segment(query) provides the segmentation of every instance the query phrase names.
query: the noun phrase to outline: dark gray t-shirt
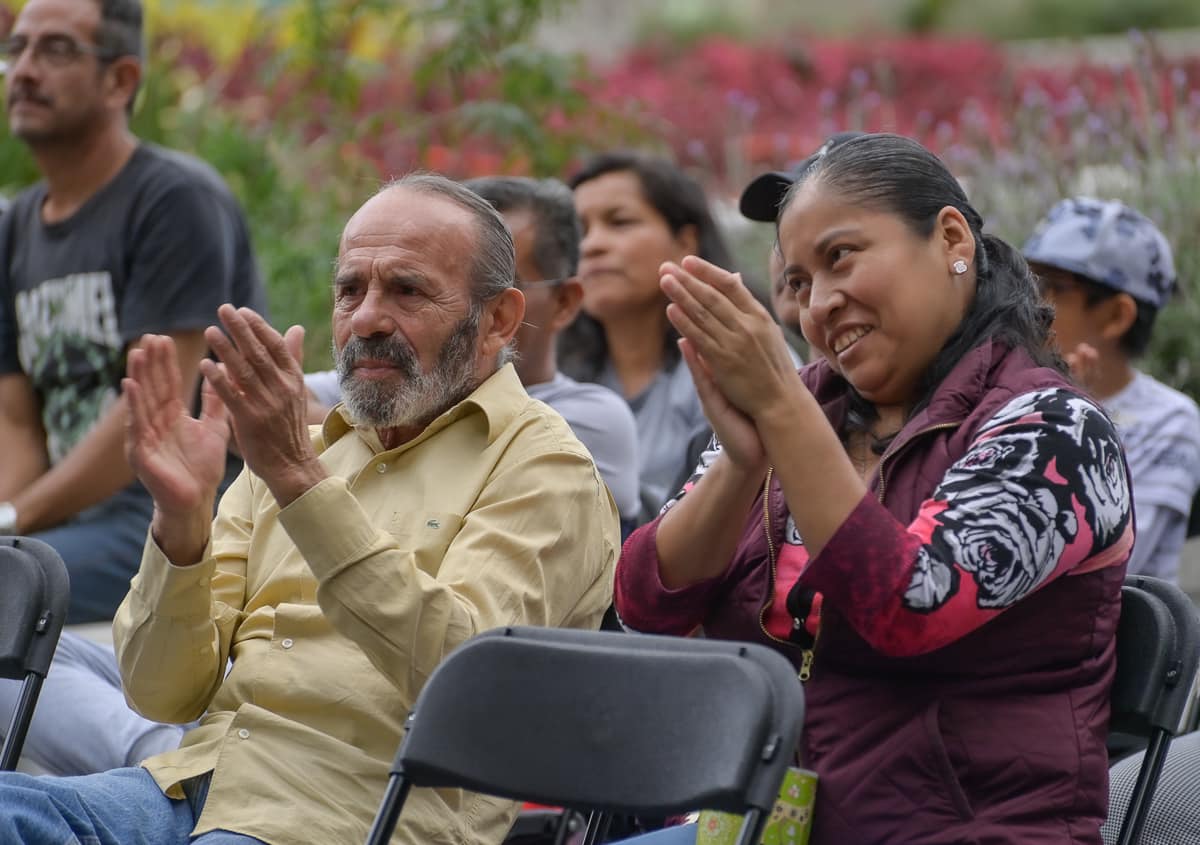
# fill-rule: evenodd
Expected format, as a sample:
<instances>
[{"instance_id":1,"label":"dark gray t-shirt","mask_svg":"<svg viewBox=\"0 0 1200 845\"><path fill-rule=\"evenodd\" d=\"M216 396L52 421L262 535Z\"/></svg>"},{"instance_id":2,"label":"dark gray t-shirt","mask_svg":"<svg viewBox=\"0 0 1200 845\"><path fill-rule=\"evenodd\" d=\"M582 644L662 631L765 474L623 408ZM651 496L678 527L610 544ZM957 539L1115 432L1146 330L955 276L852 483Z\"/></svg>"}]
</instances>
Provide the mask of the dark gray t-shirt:
<instances>
[{"instance_id":1,"label":"dark gray t-shirt","mask_svg":"<svg viewBox=\"0 0 1200 845\"><path fill-rule=\"evenodd\" d=\"M146 332L163 333L197 330L215 323L217 307L226 301L265 313L265 293L254 263L246 223L233 196L213 168L189 156L142 143L119 174L66 220L49 226L39 216L47 191L41 183L18 195L4 221L0 243L0 373L25 372L42 402L42 416L51 463L57 463L74 447L118 396L127 345Z\"/></svg>"}]
</instances>

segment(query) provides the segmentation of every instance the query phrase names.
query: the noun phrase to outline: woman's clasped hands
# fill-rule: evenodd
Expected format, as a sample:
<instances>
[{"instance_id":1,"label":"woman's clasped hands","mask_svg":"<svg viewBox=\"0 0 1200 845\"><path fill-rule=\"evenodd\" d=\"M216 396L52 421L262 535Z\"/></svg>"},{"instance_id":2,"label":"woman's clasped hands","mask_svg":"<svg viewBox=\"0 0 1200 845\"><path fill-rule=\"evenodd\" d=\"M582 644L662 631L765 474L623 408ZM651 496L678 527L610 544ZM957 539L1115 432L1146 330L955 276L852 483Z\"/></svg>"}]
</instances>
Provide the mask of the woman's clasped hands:
<instances>
[{"instance_id":1,"label":"woman's clasped hands","mask_svg":"<svg viewBox=\"0 0 1200 845\"><path fill-rule=\"evenodd\" d=\"M725 452L739 465L749 468L763 465L766 457L756 426L765 417L776 412L786 412L788 399L806 391L788 354L783 333L763 306L756 300L737 273L732 273L695 256L688 256L679 263L667 262L660 266L660 286L671 302L667 309L667 316L681 335L680 350L690 370L706 414Z\"/></svg>"}]
</instances>

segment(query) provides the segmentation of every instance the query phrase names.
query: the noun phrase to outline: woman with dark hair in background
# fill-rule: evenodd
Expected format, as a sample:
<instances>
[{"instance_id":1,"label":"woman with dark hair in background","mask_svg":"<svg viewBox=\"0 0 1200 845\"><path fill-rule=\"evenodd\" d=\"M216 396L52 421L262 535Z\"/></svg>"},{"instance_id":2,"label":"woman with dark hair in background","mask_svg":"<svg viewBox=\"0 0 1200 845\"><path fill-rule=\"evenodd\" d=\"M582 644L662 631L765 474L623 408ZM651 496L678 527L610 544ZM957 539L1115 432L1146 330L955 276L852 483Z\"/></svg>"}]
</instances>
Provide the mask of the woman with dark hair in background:
<instances>
[{"instance_id":1,"label":"woman with dark hair in background","mask_svg":"<svg viewBox=\"0 0 1200 845\"><path fill-rule=\"evenodd\" d=\"M684 355L719 443L659 518L631 535L618 566L615 604L624 624L635 630L685 635L702 626L707 636L767 642L792 659L807 687L802 762L820 775L812 843L1072 842L1099 845L1107 791L1106 733L1121 585L1133 538L1127 471L1116 432L1096 404L1074 387L1046 340L1051 315L1019 253L982 230L982 220L942 162L914 141L891 135L866 135L829 150L788 193L777 223L785 274L799 301L801 326L817 360L796 374L778 329L735 276L694 257L664 265L662 283Z\"/></svg>"},{"instance_id":2,"label":"woman with dark hair in background","mask_svg":"<svg viewBox=\"0 0 1200 845\"><path fill-rule=\"evenodd\" d=\"M702 187L669 161L633 152L611 152L592 158L570 181L583 230L579 276L584 285L583 314L559 342L560 368L574 379L598 382L625 397L634 411L638 429L641 492L645 517L654 514L673 491L671 486L683 470L689 437L707 425L695 389L677 348L678 335L665 316L667 300L659 287L659 265L693 253L729 271L732 261L711 214Z\"/></svg>"}]
</instances>

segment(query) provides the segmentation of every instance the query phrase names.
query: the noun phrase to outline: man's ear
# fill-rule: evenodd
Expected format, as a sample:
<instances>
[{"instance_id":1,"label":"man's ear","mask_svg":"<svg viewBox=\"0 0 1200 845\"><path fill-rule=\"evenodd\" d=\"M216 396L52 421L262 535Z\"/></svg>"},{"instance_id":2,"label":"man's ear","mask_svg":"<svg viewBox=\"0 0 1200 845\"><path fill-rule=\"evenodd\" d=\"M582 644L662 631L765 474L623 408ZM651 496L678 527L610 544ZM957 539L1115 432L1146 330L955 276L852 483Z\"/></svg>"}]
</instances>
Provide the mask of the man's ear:
<instances>
[{"instance_id":1,"label":"man's ear","mask_svg":"<svg viewBox=\"0 0 1200 845\"><path fill-rule=\"evenodd\" d=\"M1099 312L1100 322L1100 334L1105 340L1113 342L1119 341L1136 321L1138 308L1136 301L1129 294L1119 293L1099 302L1096 306Z\"/></svg>"},{"instance_id":2,"label":"man's ear","mask_svg":"<svg viewBox=\"0 0 1200 845\"><path fill-rule=\"evenodd\" d=\"M500 351L514 336L524 317L525 311L525 301L524 294L516 288L507 288L485 304L480 329L479 350L481 356L488 360L494 359Z\"/></svg>"},{"instance_id":3,"label":"man's ear","mask_svg":"<svg viewBox=\"0 0 1200 845\"><path fill-rule=\"evenodd\" d=\"M132 56L122 56L110 61L106 76L107 82L106 97L115 101L114 105L119 103L122 111L132 106L133 99L136 95L141 81L142 69L140 61Z\"/></svg>"},{"instance_id":4,"label":"man's ear","mask_svg":"<svg viewBox=\"0 0 1200 845\"><path fill-rule=\"evenodd\" d=\"M548 327L551 332L556 333L574 321L582 305L583 291L583 286L577 277L573 276L553 288L554 302L554 310Z\"/></svg>"}]
</instances>

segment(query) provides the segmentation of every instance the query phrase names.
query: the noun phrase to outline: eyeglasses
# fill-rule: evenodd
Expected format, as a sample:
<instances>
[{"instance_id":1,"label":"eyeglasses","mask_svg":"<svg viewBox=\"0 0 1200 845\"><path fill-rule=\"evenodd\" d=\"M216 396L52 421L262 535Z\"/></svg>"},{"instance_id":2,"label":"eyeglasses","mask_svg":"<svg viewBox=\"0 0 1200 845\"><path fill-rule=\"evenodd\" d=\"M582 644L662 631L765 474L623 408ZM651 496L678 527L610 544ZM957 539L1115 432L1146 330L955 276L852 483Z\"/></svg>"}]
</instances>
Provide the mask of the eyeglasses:
<instances>
[{"instance_id":1,"label":"eyeglasses","mask_svg":"<svg viewBox=\"0 0 1200 845\"><path fill-rule=\"evenodd\" d=\"M50 35L33 42L32 53L34 59L50 66L61 67L70 65L85 55L92 55L103 61L111 60L114 56L103 48L95 45L82 43L66 35ZM0 41L0 57L3 61L2 71L7 71L25 52L30 46L29 40L23 36L13 36Z\"/></svg>"},{"instance_id":2,"label":"eyeglasses","mask_svg":"<svg viewBox=\"0 0 1200 845\"><path fill-rule=\"evenodd\" d=\"M532 289L557 286L569 280L570 277L561 277L563 278L532 281L526 281L516 280L515 287L521 291Z\"/></svg>"}]
</instances>

